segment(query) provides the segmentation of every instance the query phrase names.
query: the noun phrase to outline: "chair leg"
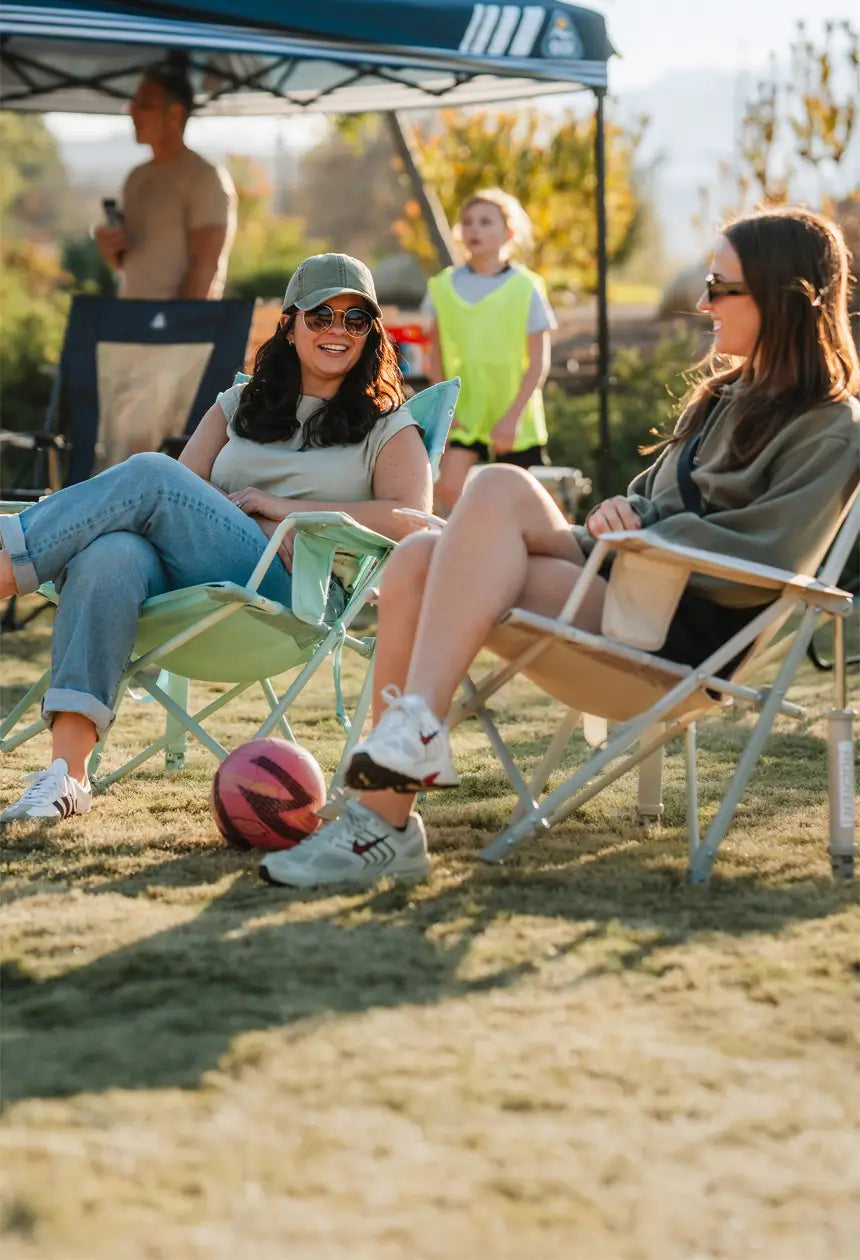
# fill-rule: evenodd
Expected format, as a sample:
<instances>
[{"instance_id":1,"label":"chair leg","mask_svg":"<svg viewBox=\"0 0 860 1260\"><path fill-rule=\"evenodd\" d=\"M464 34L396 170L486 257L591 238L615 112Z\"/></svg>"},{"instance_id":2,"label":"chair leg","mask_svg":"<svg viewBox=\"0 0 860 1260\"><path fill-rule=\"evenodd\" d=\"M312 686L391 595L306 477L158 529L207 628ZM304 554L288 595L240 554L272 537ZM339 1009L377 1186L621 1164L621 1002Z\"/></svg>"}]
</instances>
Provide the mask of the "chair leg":
<instances>
[{"instance_id":1,"label":"chair leg","mask_svg":"<svg viewBox=\"0 0 860 1260\"><path fill-rule=\"evenodd\" d=\"M828 728L828 794L829 816L829 849L832 873L836 879L853 879L855 863L855 781L853 723L855 712L849 709L833 709L827 714Z\"/></svg>"},{"instance_id":2,"label":"chair leg","mask_svg":"<svg viewBox=\"0 0 860 1260\"><path fill-rule=\"evenodd\" d=\"M98 771L110 732L109 730L96 744L87 762L87 774L92 785L96 787ZM121 682L114 703L114 712L118 714L123 700L129 689L128 680L124 678Z\"/></svg>"},{"instance_id":3,"label":"chair leg","mask_svg":"<svg viewBox=\"0 0 860 1260\"><path fill-rule=\"evenodd\" d=\"M731 822L736 808L744 793L788 688L806 651L818 620L819 612L811 607L804 614L791 645L761 708L760 714L738 763L723 799L704 839L691 859L686 878L689 884L707 884L721 842Z\"/></svg>"},{"instance_id":4,"label":"chair leg","mask_svg":"<svg viewBox=\"0 0 860 1260\"><path fill-rule=\"evenodd\" d=\"M346 768L354 748L361 738L366 719L371 707L373 695L373 662L371 658L353 715L347 738L329 788L329 800L341 791L345 778Z\"/></svg>"},{"instance_id":5,"label":"chair leg","mask_svg":"<svg viewBox=\"0 0 860 1260\"><path fill-rule=\"evenodd\" d=\"M568 709L561 721L541 761L533 773L527 785L527 789L532 799L537 800L543 792L552 774L562 757L573 733L583 716L578 710ZM509 817L508 822L513 823L523 817L527 807L521 799Z\"/></svg>"},{"instance_id":6,"label":"chair leg","mask_svg":"<svg viewBox=\"0 0 860 1260\"><path fill-rule=\"evenodd\" d=\"M660 724L639 728L639 722L635 719L618 728L607 743L569 778L517 822L509 825L479 854L481 860L493 863L502 862L516 844L562 821L610 784L632 770L658 747L680 732L676 721L664 728ZM632 754L623 756L627 748L641 739L640 747ZM612 765L621 756L621 761Z\"/></svg>"},{"instance_id":7,"label":"chair leg","mask_svg":"<svg viewBox=\"0 0 860 1260\"><path fill-rule=\"evenodd\" d=\"M11 734L22 716L32 707L39 702L47 690L50 682L50 671L45 671L38 681L29 689L18 703L0 723L0 751L11 751L45 729L45 723L40 718L15 734Z\"/></svg>"},{"instance_id":8,"label":"chair leg","mask_svg":"<svg viewBox=\"0 0 860 1260\"><path fill-rule=\"evenodd\" d=\"M165 768L169 773L183 770L185 766L187 743L187 730L168 712L166 719L166 734L171 738L165 749ZM188 711L190 682L188 678L167 672L164 681L164 690L183 710Z\"/></svg>"},{"instance_id":9,"label":"chair leg","mask_svg":"<svg viewBox=\"0 0 860 1260\"><path fill-rule=\"evenodd\" d=\"M664 811L662 796L662 783L664 748L662 744L644 760L639 765L637 804L637 819L639 824L648 830L659 829Z\"/></svg>"},{"instance_id":10,"label":"chair leg","mask_svg":"<svg viewBox=\"0 0 860 1260\"><path fill-rule=\"evenodd\" d=\"M835 704L828 714L828 771L829 849L833 876L839 879L853 879L855 864L855 813L856 809L855 786L853 721L856 715L847 705L847 668L844 620L834 617L834 660Z\"/></svg>"},{"instance_id":11,"label":"chair leg","mask_svg":"<svg viewBox=\"0 0 860 1260\"><path fill-rule=\"evenodd\" d=\"M539 810L539 806L492 718L491 713L481 700L468 715L477 719L497 756L508 779L518 798L518 805L513 812L519 820ZM469 705L475 704L479 697L479 690L467 673L462 682L462 690ZM547 830L549 825L544 819L538 819L535 824L535 830ZM458 703L454 710L463 710L466 706ZM506 833L512 825L517 826L518 822L513 823L509 820Z\"/></svg>"},{"instance_id":12,"label":"chair leg","mask_svg":"<svg viewBox=\"0 0 860 1260\"><path fill-rule=\"evenodd\" d=\"M262 738L270 735L319 666L328 657L338 635L330 633L316 649L311 657L302 668L272 711L256 732L254 738Z\"/></svg>"},{"instance_id":13,"label":"chair leg","mask_svg":"<svg viewBox=\"0 0 860 1260\"><path fill-rule=\"evenodd\" d=\"M260 684L269 705L270 711L273 712L278 708L278 698L270 679L261 679ZM278 725L284 738L293 743L297 742L290 726L285 717L282 714L278 721Z\"/></svg>"},{"instance_id":14,"label":"chair leg","mask_svg":"<svg viewBox=\"0 0 860 1260\"><path fill-rule=\"evenodd\" d=\"M699 831L699 811L697 765L697 740L696 725L693 721L684 730L685 750L686 799L686 815L688 835L689 859L691 863L698 848L700 840Z\"/></svg>"},{"instance_id":15,"label":"chair leg","mask_svg":"<svg viewBox=\"0 0 860 1260\"><path fill-rule=\"evenodd\" d=\"M211 737L200 725L203 721L236 698L252 684L239 683L194 714L186 713L164 690L147 678L135 676L139 682L168 713L172 712L178 723L214 755L219 762L227 757L229 751ZM170 736L165 733L117 769L98 781L96 785L100 791L124 777L168 745Z\"/></svg>"}]
</instances>

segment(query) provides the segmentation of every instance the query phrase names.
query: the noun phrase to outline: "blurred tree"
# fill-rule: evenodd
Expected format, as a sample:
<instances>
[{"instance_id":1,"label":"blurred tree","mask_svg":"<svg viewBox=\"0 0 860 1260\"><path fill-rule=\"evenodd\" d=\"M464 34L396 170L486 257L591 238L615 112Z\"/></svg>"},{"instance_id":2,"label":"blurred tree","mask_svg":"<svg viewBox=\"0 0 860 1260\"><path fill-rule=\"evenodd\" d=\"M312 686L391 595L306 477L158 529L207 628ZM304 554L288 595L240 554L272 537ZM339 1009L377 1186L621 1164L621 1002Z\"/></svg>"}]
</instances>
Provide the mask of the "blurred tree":
<instances>
[{"instance_id":1,"label":"blurred tree","mask_svg":"<svg viewBox=\"0 0 860 1260\"><path fill-rule=\"evenodd\" d=\"M40 369L58 360L69 300L62 287L69 277L60 269L55 246L39 242L39 237L56 236L62 228L68 183L57 145L40 117L0 112L0 214L3 224L3 241L0 247L0 310L2 314L2 336L0 340L0 410L4 427L23 429L41 428L51 385L50 376Z\"/></svg>"},{"instance_id":2,"label":"blurred tree","mask_svg":"<svg viewBox=\"0 0 860 1260\"><path fill-rule=\"evenodd\" d=\"M117 284L115 275L103 260L92 237L80 235L66 238L62 243L61 252L61 265L74 291L102 297L112 297L116 295Z\"/></svg>"},{"instance_id":3,"label":"blurred tree","mask_svg":"<svg viewBox=\"0 0 860 1260\"><path fill-rule=\"evenodd\" d=\"M773 53L770 58L768 74L757 82L743 112L739 128L736 160L719 164L720 185L728 188L728 202L714 215L710 189L700 188L700 209L694 217L696 225L711 227L714 217L726 220L754 204L780 204L802 193L810 171L815 172L818 205L832 211L834 196L848 196L857 191L857 172L846 172L849 186L845 184L842 165L857 129L860 92L860 32L847 20L825 21L820 42L810 36L804 22L798 22L796 39L790 46L788 75L783 74Z\"/></svg>"},{"instance_id":4,"label":"blurred tree","mask_svg":"<svg viewBox=\"0 0 860 1260\"><path fill-rule=\"evenodd\" d=\"M308 254L319 252L326 247L321 238L307 238L304 218L274 213L273 208L273 188L262 164L254 159L233 155L227 161L236 188L238 201L238 228L229 263L227 288L228 296L280 298L293 271Z\"/></svg>"},{"instance_id":5,"label":"blurred tree","mask_svg":"<svg viewBox=\"0 0 860 1260\"><path fill-rule=\"evenodd\" d=\"M0 343L0 411L4 427L21 430L42 429L52 378L42 370L46 365L58 363L69 303L69 295L62 288L66 275L59 269L54 253L32 242L8 240L0 247L0 308L3 316Z\"/></svg>"},{"instance_id":6,"label":"blurred tree","mask_svg":"<svg viewBox=\"0 0 860 1260\"><path fill-rule=\"evenodd\" d=\"M672 430L679 411L680 401L686 392L691 367L701 356L701 337L695 329L684 327L662 338L655 347L646 349L629 348L617 351L612 360L613 387L610 396L610 421L613 438L613 493L623 493L633 477L655 459L653 455L638 455L638 447L651 445ZM597 485L599 440L597 403L594 394L572 395L552 380L545 389L550 458L554 464L577 467Z\"/></svg>"},{"instance_id":7,"label":"blurred tree","mask_svg":"<svg viewBox=\"0 0 860 1260\"><path fill-rule=\"evenodd\" d=\"M69 197L68 177L56 142L39 115L27 115L0 111L0 211L6 236L33 236L42 233L61 234L66 222Z\"/></svg>"},{"instance_id":8,"label":"blurred tree","mask_svg":"<svg viewBox=\"0 0 860 1260\"><path fill-rule=\"evenodd\" d=\"M838 166L845 157L857 120L858 99L860 95L860 33L847 21L829 21L825 23L823 42L819 47L808 37L804 23L798 23L798 38L791 47L793 100L788 122L794 133L798 157L818 170L832 164Z\"/></svg>"},{"instance_id":9,"label":"blurred tree","mask_svg":"<svg viewBox=\"0 0 860 1260\"><path fill-rule=\"evenodd\" d=\"M410 194L408 184L397 169L394 148L390 133L378 115L355 115L335 118L330 136L303 157L299 179L293 191L293 208L311 226L314 233L330 243L329 247L361 258L369 264L401 248L392 226L404 213L403 207Z\"/></svg>"},{"instance_id":10,"label":"blurred tree","mask_svg":"<svg viewBox=\"0 0 860 1260\"><path fill-rule=\"evenodd\" d=\"M462 202L479 187L498 186L517 197L531 217L536 247L529 261L553 285L591 290L596 281L595 224L594 117L578 117L571 111L552 118L534 109L507 113L444 111L433 130L416 128L423 176L434 187L451 222L455 221ZM632 131L607 123L607 206L610 262L621 262L633 246L639 206L634 183L634 163L646 120L642 118ZM404 247L418 254L432 268L436 262L417 206L408 202L395 230Z\"/></svg>"}]
</instances>

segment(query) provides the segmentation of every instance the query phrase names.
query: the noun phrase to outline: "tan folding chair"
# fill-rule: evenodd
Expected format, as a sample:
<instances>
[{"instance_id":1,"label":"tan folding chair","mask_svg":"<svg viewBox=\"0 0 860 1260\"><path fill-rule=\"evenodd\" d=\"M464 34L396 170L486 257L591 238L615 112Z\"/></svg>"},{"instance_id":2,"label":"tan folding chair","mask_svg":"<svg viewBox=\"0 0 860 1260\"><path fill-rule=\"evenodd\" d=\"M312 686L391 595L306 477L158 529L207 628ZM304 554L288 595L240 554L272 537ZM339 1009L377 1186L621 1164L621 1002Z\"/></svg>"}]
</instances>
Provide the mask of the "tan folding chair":
<instances>
[{"instance_id":1,"label":"tan folding chair","mask_svg":"<svg viewBox=\"0 0 860 1260\"><path fill-rule=\"evenodd\" d=\"M510 778L519 802L505 829L480 855L487 861L500 862L521 841L553 826L626 772L640 766L640 818L659 818L662 748L672 737L685 734L689 883L706 883L721 843L778 713L800 718L805 711L786 697L822 615L833 617L836 655L834 707L829 714L830 854L835 877L851 878L854 867L853 713L847 706L844 625L852 609L852 595L835 585L860 532L860 494L856 489L834 534L820 549L828 554L817 578L667 543L646 530L604 535L597 543L563 609L556 620L514 608L501 619L487 645L507 662L477 684L469 677L447 720L452 727L468 716L477 716ZM655 655L663 642L690 573L705 574L773 591L775 598L750 622L695 669ZM525 782L486 707L488 699L518 672L568 708L531 780ZM705 713L734 702L746 703L760 711L720 806L704 838L699 833L695 721ZM621 724L591 740L599 745L582 767L549 793L541 796L583 713ZM608 586L600 634L586 633L572 624L594 578L613 550L616 554ZM768 687L748 683L760 666L783 655L776 678ZM796 612L800 620L776 642L776 634Z\"/></svg>"}]
</instances>

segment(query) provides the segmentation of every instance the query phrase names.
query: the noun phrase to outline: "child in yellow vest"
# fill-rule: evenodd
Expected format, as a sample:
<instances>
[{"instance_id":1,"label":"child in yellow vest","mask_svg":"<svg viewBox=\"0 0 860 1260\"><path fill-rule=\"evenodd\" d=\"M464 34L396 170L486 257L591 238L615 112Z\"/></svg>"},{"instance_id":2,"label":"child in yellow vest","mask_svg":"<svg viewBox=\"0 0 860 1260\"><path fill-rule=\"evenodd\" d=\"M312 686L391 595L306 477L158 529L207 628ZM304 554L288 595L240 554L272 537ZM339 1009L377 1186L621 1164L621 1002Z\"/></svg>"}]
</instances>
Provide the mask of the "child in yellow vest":
<instances>
[{"instance_id":1,"label":"child in yellow vest","mask_svg":"<svg viewBox=\"0 0 860 1260\"><path fill-rule=\"evenodd\" d=\"M451 509L461 493L468 472L479 460L511 463L523 467L546 462L545 448L547 437L541 389L550 365L550 331L556 324L541 278L510 258L515 249L526 250L531 243L531 224L519 201L496 187L475 192L461 207L457 231L468 255L465 266L449 267L431 279L422 309L435 317L431 346L430 374L433 381L459 375L463 381L455 418L436 488L438 505L444 512Z\"/></svg>"}]
</instances>

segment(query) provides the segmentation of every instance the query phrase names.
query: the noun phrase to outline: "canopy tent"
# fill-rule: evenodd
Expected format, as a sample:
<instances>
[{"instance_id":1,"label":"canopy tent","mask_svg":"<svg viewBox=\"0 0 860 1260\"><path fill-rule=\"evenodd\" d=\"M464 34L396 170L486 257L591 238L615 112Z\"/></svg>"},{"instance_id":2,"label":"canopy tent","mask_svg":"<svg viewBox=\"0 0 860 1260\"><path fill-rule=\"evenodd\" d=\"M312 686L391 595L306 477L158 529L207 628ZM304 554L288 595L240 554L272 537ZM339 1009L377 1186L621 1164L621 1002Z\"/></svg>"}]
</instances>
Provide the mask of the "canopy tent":
<instances>
[{"instance_id":1,"label":"canopy tent","mask_svg":"<svg viewBox=\"0 0 860 1260\"><path fill-rule=\"evenodd\" d=\"M596 137L599 379L602 490L609 487L608 380L604 124L603 115L607 62L613 51L601 15L560 0L542 0L521 4L475 4L468 0L329 0L322 6L287 0L191 0L141 3L101 0L91 7L61 0L49 7L28 1L0 6L0 107L22 111L123 112L144 66L181 55L195 89L196 113L203 115L267 115L308 112L351 113L510 102L582 88L592 89L596 99Z\"/></svg>"}]
</instances>

